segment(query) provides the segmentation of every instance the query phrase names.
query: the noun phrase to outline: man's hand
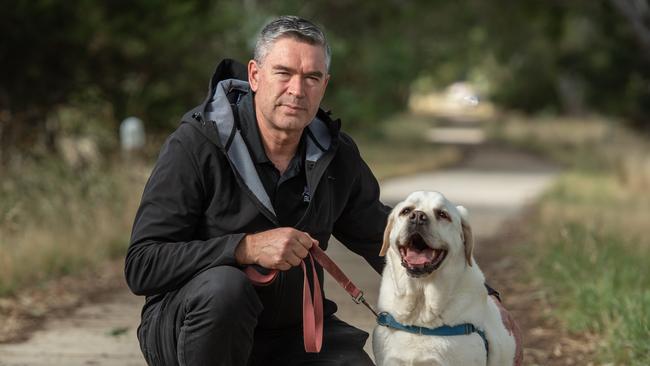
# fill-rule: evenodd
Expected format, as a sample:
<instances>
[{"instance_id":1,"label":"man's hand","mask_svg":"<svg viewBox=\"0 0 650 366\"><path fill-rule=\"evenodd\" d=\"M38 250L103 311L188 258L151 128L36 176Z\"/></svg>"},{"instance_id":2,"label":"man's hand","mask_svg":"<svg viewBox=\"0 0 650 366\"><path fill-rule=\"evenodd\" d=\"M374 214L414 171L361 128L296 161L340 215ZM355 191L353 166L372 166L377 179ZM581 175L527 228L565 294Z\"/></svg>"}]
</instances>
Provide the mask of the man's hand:
<instances>
[{"instance_id":1,"label":"man's hand","mask_svg":"<svg viewBox=\"0 0 650 366\"><path fill-rule=\"evenodd\" d=\"M309 249L314 245L318 245L318 241L314 239L307 233L292 228L284 227L253 234L246 235L239 244L235 251L235 255L236 259L239 264L256 264L269 269L289 270L292 266L298 266L300 263L308 254Z\"/></svg>"}]
</instances>

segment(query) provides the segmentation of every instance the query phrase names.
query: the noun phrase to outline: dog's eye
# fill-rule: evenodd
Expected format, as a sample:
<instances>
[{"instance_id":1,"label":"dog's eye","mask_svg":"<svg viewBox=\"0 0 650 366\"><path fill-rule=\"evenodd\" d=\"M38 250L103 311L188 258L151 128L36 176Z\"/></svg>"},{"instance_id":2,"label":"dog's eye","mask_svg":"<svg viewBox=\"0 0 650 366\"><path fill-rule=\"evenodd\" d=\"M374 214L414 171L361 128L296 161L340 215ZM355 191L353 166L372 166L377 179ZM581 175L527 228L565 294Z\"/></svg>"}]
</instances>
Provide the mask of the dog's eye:
<instances>
[{"instance_id":1,"label":"dog's eye","mask_svg":"<svg viewBox=\"0 0 650 366\"><path fill-rule=\"evenodd\" d=\"M405 208L399 213L402 215L406 215L408 214L413 210L409 207Z\"/></svg>"},{"instance_id":2,"label":"dog's eye","mask_svg":"<svg viewBox=\"0 0 650 366\"><path fill-rule=\"evenodd\" d=\"M439 219L448 220L446 221L451 221L451 219L449 215L446 211L441 210L437 210L435 213L437 218Z\"/></svg>"}]
</instances>

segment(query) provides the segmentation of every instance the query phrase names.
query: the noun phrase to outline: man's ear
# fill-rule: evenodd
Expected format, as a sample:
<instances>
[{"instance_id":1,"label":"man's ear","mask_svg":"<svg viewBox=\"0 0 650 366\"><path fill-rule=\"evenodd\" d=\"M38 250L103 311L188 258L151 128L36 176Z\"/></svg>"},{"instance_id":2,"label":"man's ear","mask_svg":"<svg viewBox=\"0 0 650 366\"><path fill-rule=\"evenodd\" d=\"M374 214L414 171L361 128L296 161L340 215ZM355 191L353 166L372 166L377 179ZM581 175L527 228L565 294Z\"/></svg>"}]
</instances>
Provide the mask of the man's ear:
<instances>
[{"instance_id":1,"label":"man's ear","mask_svg":"<svg viewBox=\"0 0 650 366\"><path fill-rule=\"evenodd\" d=\"M259 64L254 60L250 60L248 63L247 67L248 73L248 79L250 87L253 92L256 92L258 88L259 74Z\"/></svg>"},{"instance_id":2,"label":"man's ear","mask_svg":"<svg viewBox=\"0 0 650 366\"><path fill-rule=\"evenodd\" d=\"M461 217L462 238L464 245L464 249L466 261L469 266L472 266L472 256L474 243L472 230L469 221L469 216L468 212L466 208L462 206L456 206L457 209Z\"/></svg>"},{"instance_id":3,"label":"man's ear","mask_svg":"<svg viewBox=\"0 0 650 366\"><path fill-rule=\"evenodd\" d=\"M388 220L386 228L384 232L383 241L382 247L380 251L379 256L385 256L388 249L389 249L390 243L390 236L393 226L394 222L394 218L392 213L388 216Z\"/></svg>"},{"instance_id":4,"label":"man's ear","mask_svg":"<svg viewBox=\"0 0 650 366\"><path fill-rule=\"evenodd\" d=\"M331 75L329 73L324 76L324 84L323 89L327 89L326 88L329 82L330 78Z\"/></svg>"}]
</instances>

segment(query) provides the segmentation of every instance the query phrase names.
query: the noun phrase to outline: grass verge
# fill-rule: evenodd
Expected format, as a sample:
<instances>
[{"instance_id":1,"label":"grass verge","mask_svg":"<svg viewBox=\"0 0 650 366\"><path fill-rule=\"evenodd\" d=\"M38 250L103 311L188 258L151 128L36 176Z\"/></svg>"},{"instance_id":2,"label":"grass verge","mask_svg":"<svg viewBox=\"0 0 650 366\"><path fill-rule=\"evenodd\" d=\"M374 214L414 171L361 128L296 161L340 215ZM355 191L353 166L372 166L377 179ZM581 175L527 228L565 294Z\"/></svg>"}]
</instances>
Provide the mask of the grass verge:
<instances>
[{"instance_id":1,"label":"grass verge","mask_svg":"<svg viewBox=\"0 0 650 366\"><path fill-rule=\"evenodd\" d=\"M541 279L547 297L555 306L555 313L570 331L596 333L601 340L598 352L599 361L603 363L626 365L650 365L650 344L647 340L650 335L650 267L646 264L650 249L650 237L646 234L650 216L650 141L632 133L605 119L536 119L528 122L520 118L513 118L494 128L493 135L496 139L543 153L563 163L568 167L567 171L542 198L528 230L527 257L533 258L530 276Z\"/></svg>"},{"instance_id":2,"label":"grass verge","mask_svg":"<svg viewBox=\"0 0 650 366\"><path fill-rule=\"evenodd\" d=\"M17 162L9 166L0 184L0 233L0 297L12 294L22 289L40 284L47 280L63 275L77 273L100 264L109 259L124 255L128 241L133 217L144 182L143 173L145 169L141 164L129 167L100 163L80 169L73 169L61 161L49 158L37 160L33 159Z\"/></svg>"}]
</instances>

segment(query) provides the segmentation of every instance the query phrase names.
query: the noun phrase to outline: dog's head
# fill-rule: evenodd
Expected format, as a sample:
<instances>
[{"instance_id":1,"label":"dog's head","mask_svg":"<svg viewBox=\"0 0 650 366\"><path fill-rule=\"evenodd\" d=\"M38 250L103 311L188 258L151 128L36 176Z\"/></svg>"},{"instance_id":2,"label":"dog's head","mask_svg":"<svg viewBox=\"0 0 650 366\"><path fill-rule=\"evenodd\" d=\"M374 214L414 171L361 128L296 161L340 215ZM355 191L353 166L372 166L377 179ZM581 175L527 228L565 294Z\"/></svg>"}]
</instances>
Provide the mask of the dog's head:
<instances>
[{"instance_id":1,"label":"dog's head","mask_svg":"<svg viewBox=\"0 0 650 366\"><path fill-rule=\"evenodd\" d=\"M464 262L472 267L473 236L468 220L468 211L463 207L454 205L438 192L414 192L408 196L406 200L396 205L389 217L380 254L384 256L390 251L395 255L399 257L408 274L413 277L422 277L430 274L437 270L452 258L464 257Z\"/></svg>"}]
</instances>

